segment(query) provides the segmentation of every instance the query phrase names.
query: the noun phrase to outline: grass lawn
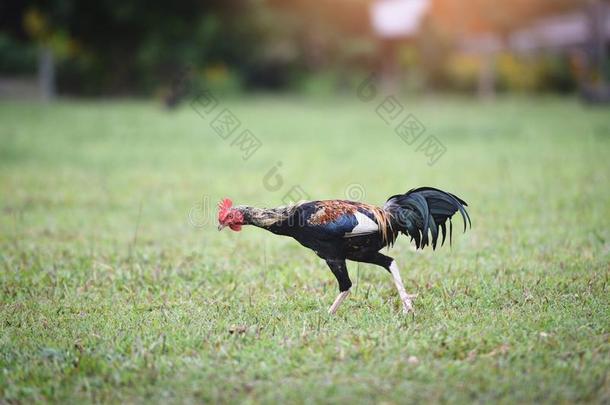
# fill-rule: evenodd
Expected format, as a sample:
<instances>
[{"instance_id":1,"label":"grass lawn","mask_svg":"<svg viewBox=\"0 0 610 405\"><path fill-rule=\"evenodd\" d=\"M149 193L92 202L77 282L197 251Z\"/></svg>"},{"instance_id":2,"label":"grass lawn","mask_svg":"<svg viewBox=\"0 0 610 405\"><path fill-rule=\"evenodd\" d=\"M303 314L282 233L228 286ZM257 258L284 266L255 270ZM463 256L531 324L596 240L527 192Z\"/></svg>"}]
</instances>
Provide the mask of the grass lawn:
<instances>
[{"instance_id":1,"label":"grass lawn","mask_svg":"<svg viewBox=\"0 0 610 405\"><path fill-rule=\"evenodd\" d=\"M428 131L443 143L447 152L432 166L423 152L401 140L375 112L375 102L365 103L354 97L326 99L256 96L221 100L216 112L227 107L263 144L247 161L233 136L225 141L210 128L210 118L201 117L186 104L176 112L163 111L156 104L131 101L63 101L52 106L0 103L0 402L195 402L398 403L419 401L496 402L610 402L610 111L586 107L569 98L507 98L488 105L464 99L400 100ZM408 292L418 293L415 316L401 316L399 298L389 274L374 266L348 263L355 288L334 318L325 313L337 293L337 283L323 261L293 240L248 227L241 232L217 232L213 212L220 197L231 197L235 203L276 207L295 185L314 199L345 198L346 192L380 205L389 196L423 184L440 187L467 200L474 227L463 235L459 218L454 223L453 247L415 252L403 236L389 253L398 260Z\"/></svg>"}]
</instances>

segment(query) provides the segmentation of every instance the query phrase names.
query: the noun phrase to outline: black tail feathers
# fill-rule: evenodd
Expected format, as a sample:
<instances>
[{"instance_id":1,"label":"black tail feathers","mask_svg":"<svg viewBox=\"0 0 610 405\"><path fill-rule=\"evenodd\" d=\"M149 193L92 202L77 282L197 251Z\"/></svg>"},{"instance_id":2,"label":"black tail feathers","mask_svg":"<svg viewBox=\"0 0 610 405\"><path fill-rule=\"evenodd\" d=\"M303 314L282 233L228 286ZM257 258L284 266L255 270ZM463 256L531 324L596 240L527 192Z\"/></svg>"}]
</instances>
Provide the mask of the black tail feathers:
<instances>
[{"instance_id":1,"label":"black tail feathers","mask_svg":"<svg viewBox=\"0 0 610 405\"><path fill-rule=\"evenodd\" d=\"M431 236L431 245L435 250L440 227L442 235L442 246L446 237L446 223L449 219L449 239L451 245L452 231L451 217L459 210L464 224L464 231L466 231L467 224L471 226L470 218L465 208L468 204L455 195L430 187L422 187L410 190L407 193L393 196L388 199L384 207L385 210L391 213L400 231L411 237L415 242L417 248L422 248L429 244L429 232Z\"/></svg>"}]
</instances>

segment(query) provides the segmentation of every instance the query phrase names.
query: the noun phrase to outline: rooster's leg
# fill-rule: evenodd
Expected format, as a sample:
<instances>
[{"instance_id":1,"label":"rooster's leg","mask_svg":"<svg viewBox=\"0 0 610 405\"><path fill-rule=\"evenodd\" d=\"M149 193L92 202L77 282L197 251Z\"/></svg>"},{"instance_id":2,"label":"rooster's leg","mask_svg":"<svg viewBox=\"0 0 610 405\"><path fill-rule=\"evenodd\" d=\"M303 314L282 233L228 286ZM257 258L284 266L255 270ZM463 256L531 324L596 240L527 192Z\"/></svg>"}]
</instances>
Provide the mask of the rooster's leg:
<instances>
[{"instance_id":1,"label":"rooster's leg","mask_svg":"<svg viewBox=\"0 0 610 405\"><path fill-rule=\"evenodd\" d=\"M349 295L349 291L352 285L351 281L348 274L346 264L344 259L327 259L326 261L331 270L335 276L339 284L339 289L341 291L327 312L333 316L345 298Z\"/></svg>"},{"instance_id":2,"label":"rooster's leg","mask_svg":"<svg viewBox=\"0 0 610 405\"><path fill-rule=\"evenodd\" d=\"M328 312L330 315L334 315L337 310L343 301L349 294L349 290L343 292L342 293L341 291L329 309Z\"/></svg>"},{"instance_id":3,"label":"rooster's leg","mask_svg":"<svg viewBox=\"0 0 610 405\"><path fill-rule=\"evenodd\" d=\"M362 262L376 264L386 269L392 276L403 305L403 312L408 313L413 311L412 299L418 295L411 295L406 293L399 271L398 267L394 259L377 252L373 254L361 255L356 255L352 257L349 257L349 259Z\"/></svg>"},{"instance_id":4,"label":"rooster's leg","mask_svg":"<svg viewBox=\"0 0 610 405\"><path fill-rule=\"evenodd\" d=\"M411 298L415 298L417 295L411 295L406 293L399 271L398 267L393 259L390 265L389 269L393 277L395 284L400 296L401 300L403 304L403 312L408 313L413 311L413 308Z\"/></svg>"}]
</instances>

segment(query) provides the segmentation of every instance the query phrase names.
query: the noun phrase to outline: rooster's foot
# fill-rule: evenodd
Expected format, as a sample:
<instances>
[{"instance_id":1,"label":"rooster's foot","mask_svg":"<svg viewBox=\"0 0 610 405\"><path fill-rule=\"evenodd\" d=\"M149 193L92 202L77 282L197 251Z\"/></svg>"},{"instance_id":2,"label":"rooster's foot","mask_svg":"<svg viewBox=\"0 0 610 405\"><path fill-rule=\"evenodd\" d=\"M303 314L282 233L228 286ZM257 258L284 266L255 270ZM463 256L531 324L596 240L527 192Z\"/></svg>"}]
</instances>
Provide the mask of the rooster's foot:
<instances>
[{"instance_id":1,"label":"rooster's foot","mask_svg":"<svg viewBox=\"0 0 610 405\"><path fill-rule=\"evenodd\" d=\"M403 314L415 313L414 312L414 307L413 309L412 299L416 298L418 294L406 294L405 296L401 297L401 298L403 305Z\"/></svg>"}]
</instances>

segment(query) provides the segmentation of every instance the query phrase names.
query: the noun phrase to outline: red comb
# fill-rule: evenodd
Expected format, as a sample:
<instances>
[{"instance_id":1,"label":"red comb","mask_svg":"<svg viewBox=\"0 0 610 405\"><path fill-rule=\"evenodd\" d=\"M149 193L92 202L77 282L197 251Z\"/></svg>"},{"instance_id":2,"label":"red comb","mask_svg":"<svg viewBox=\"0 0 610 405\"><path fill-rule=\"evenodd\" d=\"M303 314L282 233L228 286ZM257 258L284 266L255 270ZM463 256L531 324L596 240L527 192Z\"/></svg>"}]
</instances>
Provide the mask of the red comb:
<instances>
[{"instance_id":1,"label":"red comb","mask_svg":"<svg viewBox=\"0 0 610 405\"><path fill-rule=\"evenodd\" d=\"M232 205L232 201L230 199L226 198L225 198L218 203L218 216L220 221L225 220L223 219L227 216L228 212Z\"/></svg>"},{"instance_id":2,"label":"red comb","mask_svg":"<svg viewBox=\"0 0 610 405\"><path fill-rule=\"evenodd\" d=\"M225 198L219 202L218 207L222 209L227 209L231 207L232 205L233 204L231 199L227 198Z\"/></svg>"}]
</instances>

